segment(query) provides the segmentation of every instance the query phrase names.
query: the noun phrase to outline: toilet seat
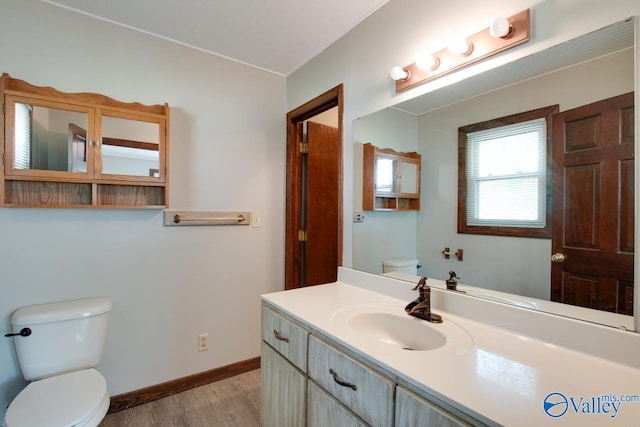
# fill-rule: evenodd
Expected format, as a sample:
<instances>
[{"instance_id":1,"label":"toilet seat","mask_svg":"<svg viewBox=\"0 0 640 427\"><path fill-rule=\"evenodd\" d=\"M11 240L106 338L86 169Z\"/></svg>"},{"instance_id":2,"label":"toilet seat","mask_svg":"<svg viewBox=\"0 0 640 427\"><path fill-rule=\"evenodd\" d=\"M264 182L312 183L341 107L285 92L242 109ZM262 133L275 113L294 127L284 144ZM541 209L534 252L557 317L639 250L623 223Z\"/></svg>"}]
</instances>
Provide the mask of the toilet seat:
<instances>
[{"instance_id":1,"label":"toilet seat","mask_svg":"<svg viewBox=\"0 0 640 427\"><path fill-rule=\"evenodd\" d=\"M94 369L85 369L32 382L12 401L7 410L4 423L5 427L79 426L97 426L104 417L108 409L110 402L104 377Z\"/></svg>"}]
</instances>

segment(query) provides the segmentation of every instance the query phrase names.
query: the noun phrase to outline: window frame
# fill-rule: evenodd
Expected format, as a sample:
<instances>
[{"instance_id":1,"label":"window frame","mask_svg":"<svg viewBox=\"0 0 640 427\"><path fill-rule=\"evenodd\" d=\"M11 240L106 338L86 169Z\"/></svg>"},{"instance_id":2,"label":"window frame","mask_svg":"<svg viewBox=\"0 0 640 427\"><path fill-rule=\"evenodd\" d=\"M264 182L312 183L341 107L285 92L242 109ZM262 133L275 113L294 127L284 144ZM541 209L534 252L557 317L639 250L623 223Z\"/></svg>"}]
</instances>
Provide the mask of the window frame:
<instances>
[{"instance_id":1,"label":"window frame","mask_svg":"<svg viewBox=\"0 0 640 427\"><path fill-rule=\"evenodd\" d=\"M538 238L551 238L551 211L552 189L552 132L553 126L552 117L559 112L559 105L553 105L465 126L458 127L458 213L457 228L459 234L470 234ZM467 134L479 131L488 130L541 118L545 118L546 122L546 183L545 196L546 200L545 227L539 228L500 226L467 225Z\"/></svg>"}]
</instances>

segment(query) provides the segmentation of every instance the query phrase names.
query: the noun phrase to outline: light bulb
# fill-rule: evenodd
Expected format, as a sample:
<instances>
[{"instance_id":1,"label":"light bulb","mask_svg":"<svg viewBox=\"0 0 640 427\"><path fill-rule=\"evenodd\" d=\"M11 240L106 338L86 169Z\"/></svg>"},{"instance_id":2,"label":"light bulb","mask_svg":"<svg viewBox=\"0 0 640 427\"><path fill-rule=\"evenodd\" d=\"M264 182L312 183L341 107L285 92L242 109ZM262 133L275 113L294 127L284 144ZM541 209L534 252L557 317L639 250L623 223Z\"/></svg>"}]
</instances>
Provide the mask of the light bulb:
<instances>
[{"instance_id":1,"label":"light bulb","mask_svg":"<svg viewBox=\"0 0 640 427\"><path fill-rule=\"evenodd\" d=\"M492 37L497 38L507 38L512 34L513 28L509 22L506 18L498 18L493 20L489 28L490 33Z\"/></svg>"},{"instance_id":2,"label":"light bulb","mask_svg":"<svg viewBox=\"0 0 640 427\"><path fill-rule=\"evenodd\" d=\"M449 44L448 49L452 54L466 56L470 55L473 50L473 44L462 38L452 40Z\"/></svg>"},{"instance_id":3,"label":"light bulb","mask_svg":"<svg viewBox=\"0 0 640 427\"><path fill-rule=\"evenodd\" d=\"M390 77L394 80L396 81L401 80L407 80L410 76L410 72L406 70L399 66L396 66L391 69L390 73Z\"/></svg>"},{"instance_id":4,"label":"light bulb","mask_svg":"<svg viewBox=\"0 0 640 427\"><path fill-rule=\"evenodd\" d=\"M424 70L434 70L438 68L440 61L438 57L434 55L422 55L422 54L417 57L416 61L416 65L419 69Z\"/></svg>"}]
</instances>

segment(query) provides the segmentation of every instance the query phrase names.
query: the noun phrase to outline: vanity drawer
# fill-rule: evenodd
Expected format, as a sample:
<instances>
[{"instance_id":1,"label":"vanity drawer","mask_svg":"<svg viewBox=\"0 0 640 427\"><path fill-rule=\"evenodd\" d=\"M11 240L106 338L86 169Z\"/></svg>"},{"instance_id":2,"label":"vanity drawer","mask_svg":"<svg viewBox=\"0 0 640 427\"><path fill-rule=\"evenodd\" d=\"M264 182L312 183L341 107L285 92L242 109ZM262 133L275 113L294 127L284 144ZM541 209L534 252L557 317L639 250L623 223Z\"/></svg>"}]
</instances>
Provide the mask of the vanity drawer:
<instances>
[{"instance_id":1,"label":"vanity drawer","mask_svg":"<svg viewBox=\"0 0 640 427\"><path fill-rule=\"evenodd\" d=\"M303 329L292 322L286 319L267 307L263 307L262 314L262 339L305 373L307 369L307 346L308 332Z\"/></svg>"},{"instance_id":2,"label":"vanity drawer","mask_svg":"<svg viewBox=\"0 0 640 427\"><path fill-rule=\"evenodd\" d=\"M365 421L374 426L391 426L393 422L393 394L395 383L352 359L341 352L312 336L309 339L309 377L316 382L330 394Z\"/></svg>"}]
</instances>

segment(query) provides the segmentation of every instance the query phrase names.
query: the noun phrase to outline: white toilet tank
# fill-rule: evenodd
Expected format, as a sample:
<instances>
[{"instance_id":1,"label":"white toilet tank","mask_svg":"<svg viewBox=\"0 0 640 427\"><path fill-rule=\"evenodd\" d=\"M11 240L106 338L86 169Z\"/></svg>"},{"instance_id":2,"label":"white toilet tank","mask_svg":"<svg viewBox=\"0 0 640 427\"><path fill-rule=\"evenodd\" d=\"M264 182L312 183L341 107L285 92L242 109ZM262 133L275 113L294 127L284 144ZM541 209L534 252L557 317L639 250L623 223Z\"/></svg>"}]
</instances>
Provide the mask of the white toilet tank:
<instances>
[{"instance_id":1,"label":"white toilet tank","mask_svg":"<svg viewBox=\"0 0 640 427\"><path fill-rule=\"evenodd\" d=\"M32 329L30 336L14 336L16 351L24 378L29 381L45 378L64 373L93 367L100 362L107 331L109 315L112 305L110 298L91 298L38 305L21 308L15 311L11 319L14 333L18 333L24 328Z\"/></svg>"},{"instance_id":2,"label":"white toilet tank","mask_svg":"<svg viewBox=\"0 0 640 427\"><path fill-rule=\"evenodd\" d=\"M408 257L397 257L383 260L382 264L383 268L383 273L399 272L411 275L417 275L418 261L417 259Z\"/></svg>"}]
</instances>

